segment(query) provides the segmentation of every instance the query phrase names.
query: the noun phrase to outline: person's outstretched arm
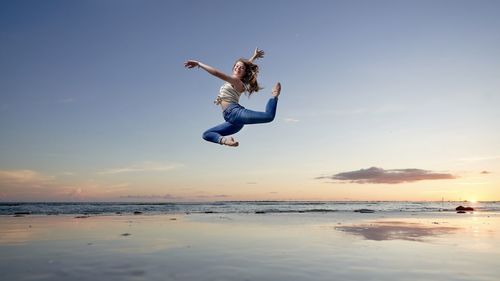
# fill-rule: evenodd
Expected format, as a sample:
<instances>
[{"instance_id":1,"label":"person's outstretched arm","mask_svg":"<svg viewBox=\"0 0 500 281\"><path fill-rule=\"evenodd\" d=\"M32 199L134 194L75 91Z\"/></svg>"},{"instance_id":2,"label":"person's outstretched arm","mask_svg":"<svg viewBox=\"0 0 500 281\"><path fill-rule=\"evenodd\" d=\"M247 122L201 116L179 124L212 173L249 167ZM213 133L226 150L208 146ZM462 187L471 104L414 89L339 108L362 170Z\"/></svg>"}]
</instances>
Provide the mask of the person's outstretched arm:
<instances>
[{"instance_id":1,"label":"person's outstretched arm","mask_svg":"<svg viewBox=\"0 0 500 281\"><path fill-rule=\"evenodd\" d=\"M264 52L263 50L259 50L257 47L254 51L254 52L253 56L248 60L251 62L252 62L257 59L259 58L263 58L265 53Z\"/></svg>"},{"instance_id":2,"label":"person's outstretched arm","mask_svg":"<svg viewBox=\"0 0 500 281\"><path fill-rule=\"evenodd\" d=\"M241 88L244 88L243 83L238 79L228 75L210 66L195 60L189 60L184 63L185 68L190 68L198 67L203 69L212 75L225 81L228 82L234 86Z\"/></svg>"}]
</instances>

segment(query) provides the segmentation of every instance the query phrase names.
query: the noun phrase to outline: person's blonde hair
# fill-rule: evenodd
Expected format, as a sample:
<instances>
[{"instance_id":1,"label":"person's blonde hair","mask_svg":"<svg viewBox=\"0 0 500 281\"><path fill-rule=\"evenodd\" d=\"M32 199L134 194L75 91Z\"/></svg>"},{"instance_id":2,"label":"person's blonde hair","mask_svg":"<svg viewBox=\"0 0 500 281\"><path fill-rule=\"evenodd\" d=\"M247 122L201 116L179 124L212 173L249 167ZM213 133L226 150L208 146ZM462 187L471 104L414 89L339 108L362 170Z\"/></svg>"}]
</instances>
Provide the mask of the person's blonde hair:
<instances>
[{"instance_id":1,"label":"person's blonde hair","mask_svg":"<svg viewBox=\"0 0 500 281\"><path fill-rule=\"evenodd\" d=\"M252 93L257 92L263 88L259 86L257 79L257 76L259 71L259 67L255 64L246 59L242 58L239 58L235 63L233 66L233 69L237 62L242 62L245 66L245 73L241 80L247 86L246 88L248 92L249 97Z\"/></svg>"}]
</instances>

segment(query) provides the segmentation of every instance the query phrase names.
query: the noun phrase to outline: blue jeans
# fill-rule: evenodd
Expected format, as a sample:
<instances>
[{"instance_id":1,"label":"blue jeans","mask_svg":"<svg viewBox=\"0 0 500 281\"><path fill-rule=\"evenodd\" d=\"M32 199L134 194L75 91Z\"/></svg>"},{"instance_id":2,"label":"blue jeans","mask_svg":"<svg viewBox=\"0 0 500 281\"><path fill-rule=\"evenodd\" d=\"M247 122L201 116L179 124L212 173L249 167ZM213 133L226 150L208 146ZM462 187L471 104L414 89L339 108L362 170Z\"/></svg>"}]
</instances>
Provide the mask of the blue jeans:
<instances>
[{"instance_id":1,"label":"blue jeans","mask_svg":"<svg viewBox=\"0 0 500 281\"><path fill-rule=\"evenodd\" d=\"M226 122L209 129L203 133L203 139L204 139L210 142L221 144L223 136L231 135L236 133L242 129L244 125L251 124L267 123L273 121L275 117L278 99L279 98L271 98L267 103L265 112L259 112L246 109L242 106L234 103L229 105L223 112L223 116Z\"/></svg>"}]
</instances>

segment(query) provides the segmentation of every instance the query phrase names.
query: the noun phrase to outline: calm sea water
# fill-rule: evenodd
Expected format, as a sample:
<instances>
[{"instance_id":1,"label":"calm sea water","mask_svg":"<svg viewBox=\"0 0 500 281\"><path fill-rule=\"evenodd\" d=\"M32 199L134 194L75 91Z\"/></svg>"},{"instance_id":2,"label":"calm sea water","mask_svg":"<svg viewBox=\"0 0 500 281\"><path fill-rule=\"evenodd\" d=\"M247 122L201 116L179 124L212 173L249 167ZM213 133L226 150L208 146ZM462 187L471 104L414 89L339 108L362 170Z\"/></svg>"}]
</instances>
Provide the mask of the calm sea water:
<instances>
[{"instance_id":1,"label":"calm sea water","mask_svg":"<svg viewBox=\"0 0 500 281\"><path fill-rule=\"evenodd\" d=\"M136 212L147 214L192 213L297 213L318 212L351 212L362 209L372 210L376 212L454 212L457 206L470 206L479 212L500 212L500 202L439 202L363 201L334 201L330 202L306 201L225 201L227 202L179 203L155 203L93 202L21 203L0 203L0 215L27 214L49 215L62 214L128 214Z\"/></svg>"}]
</instances>

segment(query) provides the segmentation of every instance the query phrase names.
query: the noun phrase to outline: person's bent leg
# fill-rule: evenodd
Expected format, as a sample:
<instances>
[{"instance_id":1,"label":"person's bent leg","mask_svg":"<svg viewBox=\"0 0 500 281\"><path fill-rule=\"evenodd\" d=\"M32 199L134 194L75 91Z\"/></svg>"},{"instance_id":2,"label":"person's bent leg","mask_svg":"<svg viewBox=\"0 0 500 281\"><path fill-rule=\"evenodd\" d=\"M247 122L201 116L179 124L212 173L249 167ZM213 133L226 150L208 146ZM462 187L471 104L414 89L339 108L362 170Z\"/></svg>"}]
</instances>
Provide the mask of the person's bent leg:
<instances>
[{"instance_id":1,"label":"person's bent leg","mask_svg":"<svg viewBox=\"0 0 500 281\"><path fill-rule=\"evenodd\" d=\"M278 99L277 97L272 97L267 103L265 112L261 112L249 110L243 108L237 111L234 117L229 120L233 123L242 124L251 124L268 123L273 121L275 117Z\"/></svg>"},{"instance_id":2,"label":"person's bent leg","mask_svg":"<svg viewBox=\"0 0 500 281\"><path fill-rule=\"evenodd\" d=\"M202 136L204 140L215 143L219 144L223 144L222 141L223 141L223 137L226 136L236 133L242 129L243 125L237 125L227 122L221 124L209 129L204 132Z\"/></svg>"}]
</instances>

